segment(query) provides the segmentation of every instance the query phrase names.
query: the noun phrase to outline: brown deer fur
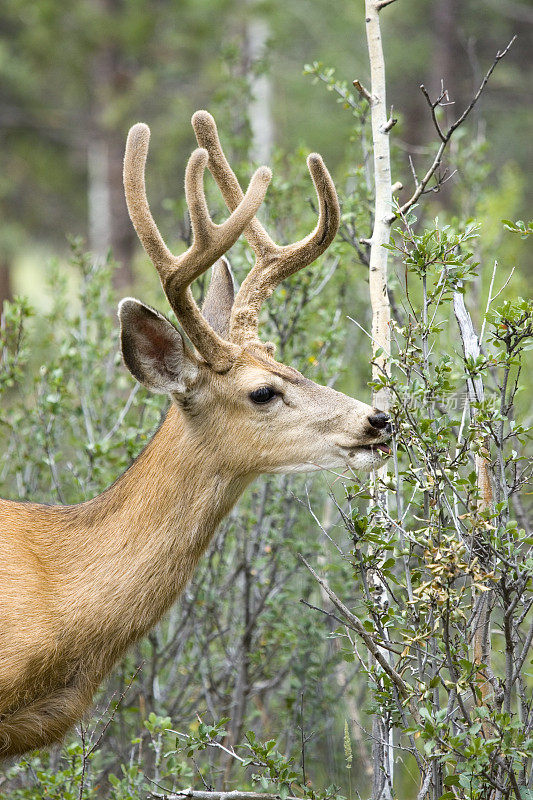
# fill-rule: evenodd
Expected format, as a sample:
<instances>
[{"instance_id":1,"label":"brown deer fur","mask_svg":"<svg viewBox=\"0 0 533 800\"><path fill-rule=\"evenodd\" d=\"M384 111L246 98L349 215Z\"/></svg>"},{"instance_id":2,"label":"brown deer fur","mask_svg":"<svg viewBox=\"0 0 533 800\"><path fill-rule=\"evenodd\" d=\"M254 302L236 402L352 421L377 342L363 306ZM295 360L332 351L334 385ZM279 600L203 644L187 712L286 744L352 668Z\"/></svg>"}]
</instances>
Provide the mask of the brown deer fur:
<instances>
[{"instance_id":1,"label":"brown deer fur","mask_svg":"<svg viewBox=\"0 0 533 800\"><path fill-rule=\"evenodd\" d=\"M182 321L198 352L190 351L178 330L163 316L134 299L125 299L120 307L122 350L126 365L137 379L154 391L169 393L172 403L164 424L134 464L104 494L77 506L53 507L0 500L0 757L10 757L59 741L90 705L94 692L119 658L160 619L185 586L214 531L252 479L261 473L353 467L369 470L382 463L390 433L387 416L358 401L307 380L295 370L272 359L271 348L249 334L257 328L254 314L246 336L241 325L237 340L229 340L233 300L232 277L225 262L216 263L200 326L194 330L200 313L190 295ZM172 290L175 272L164 272L171 263L157 267L178 317L191 280L220 256L220 228L208 226L206 204L188 191L191 216L204 215L195 228L196 241L185 260L185 271L195 262L175 294ZM144 197L144 178L132 180L125 157L130 211L145 247L157 261L165 247L143 200L132 212L131 184ZM257 182L251 195L241 203L237 228L228 237L234 240L252 219L258 204ZM253 399L265 386L270 393L266 402ZM170 255L173 269L180 270L184 260ZM259 182L265 183L265 172L259 172ZM197 244L207 230L209 239Z\"/></svg>"}]
</instances>

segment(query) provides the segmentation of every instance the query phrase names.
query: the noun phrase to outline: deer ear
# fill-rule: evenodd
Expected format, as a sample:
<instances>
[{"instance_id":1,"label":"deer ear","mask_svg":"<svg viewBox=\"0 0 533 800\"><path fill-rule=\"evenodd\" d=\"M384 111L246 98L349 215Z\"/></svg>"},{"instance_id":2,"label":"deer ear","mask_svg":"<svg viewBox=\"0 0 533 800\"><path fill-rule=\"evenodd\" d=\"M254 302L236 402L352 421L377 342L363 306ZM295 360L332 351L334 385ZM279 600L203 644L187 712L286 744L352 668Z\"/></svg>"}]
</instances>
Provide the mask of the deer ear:
<instances>
[{"instance_id":1,"label":"deer ear","mask_svg":"<svg viewBox=\"0 0 533 800\"><path fill-rule=\"evenodd\" d=\"M229 337L230 318L235 292L232 271L226 258L222 257L213 265L210 284L202 308L202 314L213 330L223 338Z\"/></svg>"},{"instance_id":2,"label":"deer ear","mask_svg":"<svg viewBox=\"0 0 533 800\"><path fill-rule=\"evenodd\" d=\"M186 393L198 376L198 365L193 355L188 351L181 335L168 319L155 310L132 298L124 298L119 305L119 317L121 325L121 348L124 362L134 377L147 388L158 393L171 393L181 395Z\"/></svg>"}]
</instances>

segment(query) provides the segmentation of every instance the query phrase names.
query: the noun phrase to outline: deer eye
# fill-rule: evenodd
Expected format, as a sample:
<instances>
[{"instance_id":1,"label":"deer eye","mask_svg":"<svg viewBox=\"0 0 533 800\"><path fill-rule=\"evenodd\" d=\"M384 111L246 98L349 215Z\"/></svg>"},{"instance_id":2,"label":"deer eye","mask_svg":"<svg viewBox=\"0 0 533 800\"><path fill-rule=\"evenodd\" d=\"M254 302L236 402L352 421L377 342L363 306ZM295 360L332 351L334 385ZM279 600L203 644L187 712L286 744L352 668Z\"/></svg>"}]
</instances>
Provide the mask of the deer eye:
<instances>
[{"instance_id":1,"label":"deer eye","mask_svg":"<svg viewBox=\"0 0 533 800\"><path fill-rule=\"evenodd\" d=\"M272 387L268 386L263 386L251 392L249 396L252 402L259 404L264 404L268 402L274 398L278 394Z\"/></svg>"}]
</instances>

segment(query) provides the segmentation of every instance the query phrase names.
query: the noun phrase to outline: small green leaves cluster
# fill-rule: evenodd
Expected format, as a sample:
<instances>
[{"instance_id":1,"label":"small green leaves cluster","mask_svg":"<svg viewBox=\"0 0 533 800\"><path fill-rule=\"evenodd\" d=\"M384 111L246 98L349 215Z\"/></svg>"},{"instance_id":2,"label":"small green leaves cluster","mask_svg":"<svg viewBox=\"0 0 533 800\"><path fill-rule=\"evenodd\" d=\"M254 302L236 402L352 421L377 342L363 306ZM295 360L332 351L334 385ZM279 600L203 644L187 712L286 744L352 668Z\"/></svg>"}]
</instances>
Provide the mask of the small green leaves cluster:
<instances>
[{"instance_id":1,"label":"small green leaves cluster","mask_svg":"<svg viewBox=\"0 0 533 800\"><path fill-rule=\"evenodd\" d=\"M522 220L513 221L507 220L502 220L503 224L506 229L514 233L520 234L520 237L524 239L533 234L533 222L531 221L527 222L527 223Z\"/></svg>"},{"instance_id":2,"label":"small green leaves cluster","mask_svg":"<svg viewBox=\"0 0 533 800\"><path fill-rule=\"evenodd\" d=\"M82 776L86 769L87 765L84 766L83 748L80 742L72 742L64 748L64 756L59 767L53 770L48 767L47 760L34 756L8 769L5 777L16 785L18 776L23 776L26 769L30 770L33 777L34 785L16 789L10 792L10 800L33 800L38 797L50 798L50 800L79 800L79 788L82 781Z\"/></svg>"},{"instance_id":3,"label":"small green leaves cluster","mask_svg":"<svg viewBox=\"0 0 533 800\"><path fill-rule=\"evenodd\" d=\"M359 102L359 97L357 100L352 91L348 87L346 80L340 80L335 77L335 69L332 67L327 67L321 62L315 61L310 64L306 64L303 71L304 75L312 76L313 83L323 82L326 86L327 91L332 92L338 95L337 102L341 104L345 109L351 109L355 117L360 119L362 109L366 116L369 106L366 100ZM360 104L364 104L363 109Z\"/></svg>"},{"instance_id":4,"label":"small green leaves cluster","mask_svg":"<svg viewBox=\"0 0 533 800\"><path fill-rule=\"evenodd\" d=\"M24 297L16 297L13 302L6 301L2 317L2 323L0 327L0 401L4 394L13 389L24 377L24 371L30 359L30 350L27 345L27 325L34 312ZM5 404L1 402L0 409Z\"/></svg>"},{"instance_id":5,"label":"small green leaves cluster","mask_svg":"<svg viewBox=\"0 0 533 800\"><path fill-rule=\"evenodd\" d=\"M262 743L253 731L248 731L245 736L245 748L250 752L243 762L243 767L251 766L260 771L252 772L252 781L263 790L272 790L284 800L292 793L294 782L299 782L300 774L294 770L294 758L288 758L279 752L277 740L272 739Z\"/></svg>"},{"instance_id":6,"label":"small green leaves cluster","mask_svg":"<svg viewBox=\"0 0 533 800\"><path fill-rule=\"evenodd\" d=\"M401 698L391 674L378 663L367 664L356 636L338 629L345 660L359 662L368 679L372 698L367 709L395 731L396 741L414 755L423 775L432 772L427 798L484 800L494 795L524 797L533 753L531 684L526 663L530 660L533 590L533 543L522 504L528 504L527 485L531 473L529 403L519 403L524 356L533 344L533 304L520 297L495 298L501 293L486 285L482 308L471 308L472 284L479 284L478 229L473 223L461 229L438 224L421 231L410 217L392 238L389 249L400 264L405 289L402 306L392 323L393 347L389 371L372 384L389 388L395 422L395 450L390 475L370 495L367 487L354 481L347 489L348 512L342 510L344 525L349 534L356 600L351 601L365 629L386 656L393 670L408 686L407 695ZM452 302L462 293L479 332L485 333L479 357L466 356ZM491 610L490 664L486 664L475 638L475 620L486 602ZM390 489L388 506L383 503L384 488Z\"/></svg>"},{"instance_id":7,"label":"small green leaves cluster","mask_svg":"<svg viewBox=\"0 0 533 800\"><path fill-rule=\"evenodd\" d=\"M479 234L479 226L474 223L466 225L463 230L458 231L450 225L440 225L437 218L434 226L416 234L413 228L416 218L413 207L404 221L405 229L392 236L389 244L383 245L399 257L407 271L419 277L431 275L436 279L433 290L438 294L428 296L428 304L433 305L443 289L461 289L461 282L473 279L477 274L479 264L474 260L472 247Z\"/></svg>"},{"instance_id":8,"label":"small green leaves cluster","mask_svg":"<svg viewBox=\"0 0 533 800\"><path fill-rule=\"evenodd\" d=\"M449 787L438 800L455 800L458 792L472 800L485 800L489 787L498 785L498 773L503 766L520 773L522 761L530 758L533 751L533 739L525 735L523 726L520 721L506 713L491 714L485 706L479 706L473 709L469 725L460 731L454 730L445 708L434 712L424 706L419 710L422 721L421 727L410 731L420 738L425 753L440 764L446 764L447 774L443 781L445 787ZM482 732L485 724L487 735ZM458 787L454 792L451 787Z\"/></svg>"}]
</instances>

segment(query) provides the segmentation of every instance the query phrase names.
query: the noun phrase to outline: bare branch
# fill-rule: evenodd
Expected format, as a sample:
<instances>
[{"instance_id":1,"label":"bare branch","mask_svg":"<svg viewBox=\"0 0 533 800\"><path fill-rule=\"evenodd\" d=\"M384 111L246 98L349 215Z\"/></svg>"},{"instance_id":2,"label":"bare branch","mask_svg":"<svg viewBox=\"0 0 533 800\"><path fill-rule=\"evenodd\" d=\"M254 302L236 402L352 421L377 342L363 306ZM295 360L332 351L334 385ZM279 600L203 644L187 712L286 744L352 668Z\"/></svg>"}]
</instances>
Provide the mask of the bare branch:
<instances>
[{"instance_id":1,"label":"bare branch","mask_svg":"<svg viewBox=\"0 0 533 800\"><path fill-rule=\"evenodd\" d=\"M477 91L469 104L463 112L452 124L444 134L435 117L435 107L441 103L446 93L441 93L439 99L433 103L424 87L420 87L431 109L433 121L441 141L439 148L430 167L420 182L415 182L415 190L412 196L403 204L395 215L390 216L391 223L396 217L406 213L417 201L424 192L427 185L440 166L444 152L454 132L466 119L476 104L485 88L488 81L498 63L508 52L516 38L516 34L502 51L498 51L493 62L484 77Z\"/></svg>"},{"instance_id":2,"label":"bare branch","mask_svg":"<svg viewBox=\"0 0 533 800\"><path fill-rule=\"evenodd\" d=\"M463 113L450 127L447 134L448 140L452 134L464 121L476 104L485 88L486 85L499 61L507 54L517 37L515 34L506 47L502 51L498 51L492 64L483 79L478 90L469 104Z\"/></svg>"},{"instance_id":3,"label":"bare branch","mask_svg":"<svg viewBox=\"0 0 533 800\"><path fill-rule=\"evenodd\" d=\"M388 662L381 652L380 648L375 642L373 638L364 627L358 618L351 612L331 589L325 580L320 577L301 554L297 555L310 572L336 607L363 640L366 646L373 656L397 687L402 696L407 697L411 694L410 689L401 676ZM418 714L414 708L410 711L418 718Z\"/></svg>"}]
</instances>

